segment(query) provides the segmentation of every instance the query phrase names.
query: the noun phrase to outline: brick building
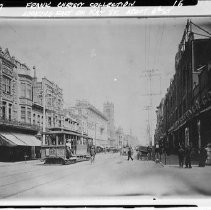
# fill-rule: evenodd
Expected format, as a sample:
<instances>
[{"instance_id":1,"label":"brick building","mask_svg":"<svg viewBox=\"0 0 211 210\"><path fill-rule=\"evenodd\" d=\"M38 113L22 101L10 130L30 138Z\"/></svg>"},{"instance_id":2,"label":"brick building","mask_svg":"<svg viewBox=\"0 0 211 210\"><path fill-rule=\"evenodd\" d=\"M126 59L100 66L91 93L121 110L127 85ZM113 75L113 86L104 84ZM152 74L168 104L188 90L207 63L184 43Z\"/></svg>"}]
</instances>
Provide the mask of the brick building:
<instances>
[{"instance_id":1,"label":"brick building","mask_svg":"<svg viewBox=\"0 0 211 210\"><path fill-rule=\"evenodd\" d=\"M197 150L201 145L205 145L211 141L211 126L210 103L211 99L210 94L211 89L210 85L211 79L210 69L211 55L211 39L205 38L201 39L195 38L195 33L192 26L199 27L190 21L188 21L180 44L179 45L178 51L175 57L175 74L172 80L165 96L161 103L157 108L157 125L155 133L155 142L159 142L162 146L166 146L170 152L176 152L179 145L183 144L186 145L190 144Z\"/></svg>"}]
</instances>

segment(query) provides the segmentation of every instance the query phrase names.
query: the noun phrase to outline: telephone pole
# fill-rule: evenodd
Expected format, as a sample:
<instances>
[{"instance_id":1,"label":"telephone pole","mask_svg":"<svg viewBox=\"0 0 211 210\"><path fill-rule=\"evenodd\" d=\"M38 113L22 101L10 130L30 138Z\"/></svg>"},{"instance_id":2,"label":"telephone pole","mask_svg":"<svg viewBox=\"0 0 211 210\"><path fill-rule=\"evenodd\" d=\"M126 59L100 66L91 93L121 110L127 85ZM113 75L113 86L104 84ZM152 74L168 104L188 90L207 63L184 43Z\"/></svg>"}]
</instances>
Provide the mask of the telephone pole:
<instances>
[{"instance_id":1,"label":"telephone pole","mask_svg":"<svg viewBox=\"0 0 211 210\"><path fill-rule=\"evenodd\" d=\"M148 79L148 93L141 96L148 96L149 98L149 105L144 108L148 113L147 128L147 137L150 146L154 146L154 142L152 136L152 130L151 132L152 127L151 123L152 109L152 97L157 95L160 96L161 96L161 75L160 73L156 73L159 71L154 69L150 69L143 72L144 74L139 77L143 77L147 79ZM158 93L152 93L152 77L157 77L155 76L159 77L160 81L160 92Z\"/></svg>"}]
</instances>

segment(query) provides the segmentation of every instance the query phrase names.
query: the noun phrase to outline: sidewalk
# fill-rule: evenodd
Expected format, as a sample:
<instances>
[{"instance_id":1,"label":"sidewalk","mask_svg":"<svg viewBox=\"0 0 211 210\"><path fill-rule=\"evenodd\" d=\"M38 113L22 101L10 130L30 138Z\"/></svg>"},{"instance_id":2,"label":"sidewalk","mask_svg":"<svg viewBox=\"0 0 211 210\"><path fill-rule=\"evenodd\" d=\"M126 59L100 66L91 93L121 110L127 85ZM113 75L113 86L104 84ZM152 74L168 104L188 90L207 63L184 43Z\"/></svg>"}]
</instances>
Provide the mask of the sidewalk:
<instances>
[{"instance_id":1,"label":"sidewalk","mask_svg":"<svg viewBox=\"0 0 211 210\"><path fill-rule=\"evenodd\" d=\"M161 157L161 161L163 164L164 165L179 166L179 162L178 157L177 155L172 155L166 156L166 160L165 161L165 157L163 154ZM191 161L192 165L197 165L198 167L198 162L197 160L193 160Z\"/></svg>"},{"instance_id":2,"label":"sidewalk","mask_svg":"<svg viewBox=\"0 0 211 210\"><path fill-rule=\"evenodd\" d=\"M40 163L42 162L38 159L34 160L30 160L24 161L10 162L0 162L0 167L11 166L21 164L31 164Z\"/></svg>"}]
</instances>

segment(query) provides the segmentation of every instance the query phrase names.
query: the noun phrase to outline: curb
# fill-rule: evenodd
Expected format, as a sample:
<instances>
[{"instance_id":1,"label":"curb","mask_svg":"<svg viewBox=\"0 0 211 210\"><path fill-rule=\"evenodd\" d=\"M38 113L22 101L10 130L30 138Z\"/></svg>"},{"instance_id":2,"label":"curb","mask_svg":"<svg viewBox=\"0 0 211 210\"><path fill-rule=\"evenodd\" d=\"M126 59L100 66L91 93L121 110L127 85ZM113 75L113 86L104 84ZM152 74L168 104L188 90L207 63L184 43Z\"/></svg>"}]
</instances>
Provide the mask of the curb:
<instances>
[{"instance_id":1,"label":"curb","mask_svg":"<svg viewBox=\"0 0 211 210\"><path fill-rule=\"evenodd\" d=\"M0 167L3 167L16 165L21 164L27 164L32 163L41 162L39 159L37 160L31 160L25 161L11 162L0 162Z\"/></svg>"}]
</instances>

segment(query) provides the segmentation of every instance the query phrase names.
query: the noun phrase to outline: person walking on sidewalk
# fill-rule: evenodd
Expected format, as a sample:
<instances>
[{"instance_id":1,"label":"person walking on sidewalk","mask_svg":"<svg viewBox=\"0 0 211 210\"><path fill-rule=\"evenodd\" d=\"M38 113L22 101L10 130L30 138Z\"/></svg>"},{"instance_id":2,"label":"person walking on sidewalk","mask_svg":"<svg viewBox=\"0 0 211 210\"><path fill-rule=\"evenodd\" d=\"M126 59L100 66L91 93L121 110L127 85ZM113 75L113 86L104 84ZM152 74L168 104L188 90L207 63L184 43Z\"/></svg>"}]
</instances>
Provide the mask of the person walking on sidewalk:
<instances>
[{"instance_id":1,"label":"person walking on sidewalk","mask_svg":"<svg viewBox=\"0 0 211 210\"><path fill-rule=\"evenodd\" d=\"M205 167L205 165L207 157L207 150L203 147L200 148L199 163L199 167Z\"/></svg>"},{"instance_id":2,"label":"person walking on sidewalk","mask_svg":"<svg viewBox=\"0 0 211 210\"><path fill-rule=\"evenodd\" d=\"M192 150L190 145L188 145L185 150L185 163L186 167L184 168L192 168L191 163L191 154Z\"/></svg>"},{"instance_id":3,"label":"person walking on sidewalk","mask_svg":"<svg viewBox=\"0 0 211 210\"><path fill-rule=\"evenodd\" d=\"M179 163L179 167L183 168L184 162L185 151L183 147L184 146L179 146L178 153Z\"/></svg>"},{"instance_id":4,"label":"person walking on sidewalk","mask_svg":"<svg viewBox=\"0 0 211 210\"><path fill-rule=\"evenodd\" d=\"M130 158L133 162L132 154L132 151L130 147L128 150L128 162Z\"/></svg>"},{"instance_id":5,"label":"person walking on sidewalk","mask_svg":"<svg viewBox=\"0 0 211 210\"><path fill-rule=\"evenodd\" d=\"M96 152L94 146L92 146L90 152L91 160L91 164L94 163Z\"/></svg>"}]
</instances>

